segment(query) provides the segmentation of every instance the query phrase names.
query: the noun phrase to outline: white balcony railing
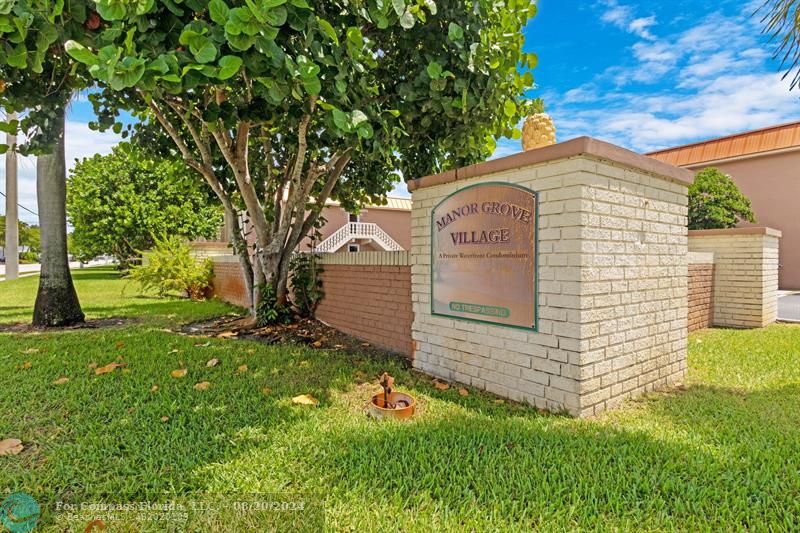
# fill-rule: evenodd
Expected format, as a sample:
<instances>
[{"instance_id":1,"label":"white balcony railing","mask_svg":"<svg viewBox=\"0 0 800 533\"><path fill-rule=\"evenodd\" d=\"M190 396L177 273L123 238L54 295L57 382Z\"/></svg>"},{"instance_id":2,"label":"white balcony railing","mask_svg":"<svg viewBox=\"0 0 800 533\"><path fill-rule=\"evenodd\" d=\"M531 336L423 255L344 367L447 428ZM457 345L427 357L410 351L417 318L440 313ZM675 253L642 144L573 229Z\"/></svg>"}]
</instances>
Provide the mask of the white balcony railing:
<instances>
[{"instance_id":1,"label":"white balcony railing","mask_svg":"<svg viewBox=\"0 0 800 533\"><path fill-rule=\"evenodd\" d=\"M318 244L315 249L316 252L327 253L335 252L353 239L370 239L374 241L386 251L402 251L403 249L395 240L378 225L374 223L352 222L348 222L327 238Z\"/></svg>"}]
</instances>

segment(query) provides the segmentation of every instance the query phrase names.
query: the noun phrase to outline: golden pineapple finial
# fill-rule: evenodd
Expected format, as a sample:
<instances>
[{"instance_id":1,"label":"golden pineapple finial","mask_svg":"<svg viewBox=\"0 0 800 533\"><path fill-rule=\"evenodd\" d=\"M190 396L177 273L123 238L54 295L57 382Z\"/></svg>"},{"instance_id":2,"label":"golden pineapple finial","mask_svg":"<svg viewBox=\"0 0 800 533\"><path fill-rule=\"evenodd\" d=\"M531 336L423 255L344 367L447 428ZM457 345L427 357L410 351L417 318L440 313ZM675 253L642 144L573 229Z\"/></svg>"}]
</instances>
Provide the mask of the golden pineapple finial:
<instances>
[{"instance_id":1,"label":"golden pineapple finial","mask_svg":"<svg viewBox=\"0 0 800 533\"><path fill-rule=\"evenodd\" d=\"M526 151L554 144L556 143L556 130L552 118L544 111L542 101L538 101L536 107L539 111L531 115L525 120L522 131L522 147Z\"/></svg>"}]
</instances>

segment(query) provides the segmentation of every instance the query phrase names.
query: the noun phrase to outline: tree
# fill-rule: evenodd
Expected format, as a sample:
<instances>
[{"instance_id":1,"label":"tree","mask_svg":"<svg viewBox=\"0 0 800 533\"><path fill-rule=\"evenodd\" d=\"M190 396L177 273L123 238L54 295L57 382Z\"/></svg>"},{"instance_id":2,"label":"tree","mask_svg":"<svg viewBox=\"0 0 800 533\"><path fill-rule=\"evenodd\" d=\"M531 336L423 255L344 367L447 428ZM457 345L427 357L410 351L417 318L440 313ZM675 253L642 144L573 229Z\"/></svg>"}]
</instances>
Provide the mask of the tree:
<instances>
[{"instance_id":1,"label":"tree","mask_svg":"<svg viewBox=\"0 0 800 533\"><path fill-rule=\"evenodd\" d=\"M785 78L794 72L790 86L790 90L800 86L800 0L765 0L755 13L761 15L761 22L763 26L763 32L771 36L770 41L775 43L776 47L773 58L781 60L781 69L786 69Z\"/></svg>"},{"instance_id":2,"label":"tree","mask_svg":"<svg viewBox=\"0 0 800 533\"><path fill-rule=\"evenodd\" d=\"M39 214L42 251L40 257L40 277L32 323L37 326L65 326L83 322L84 318L70 272L67 251L66 212L66 196L65 131L65 108L61 107L54 129L59 132L55 147L51 153L42 154L37 157L37 197Z\"/></svg>"},{"instance_id":3,"label":"tree","mask_svg":"<svg viewBox=\"0 0 800 533\"><path fill-rule=\"evenodd\" d=\"M715 167L708 167L697 174L693 183L688 189L689 203L689 229L718 229L735 227L741 221L756 223L749 199L743 195L729 175L723 173Z\"/></svg>"},{"instance_id":4,"label":"tree","mask_svg":"<svg viewBox=\"0 0 800 533\"><path fill-rule=\"evenodd\" d=\"M531 84L535 55L523 53L521 28L535 12L535 5L524 1L367 0L351 5L333 1L277 0L230 2L223 0L152 1L99 0L97 5L100 27L66 43L66 49L107 90L93 97L101 126L121 128L115 117L120 108L134 109L145 124L157 121L186 162L206 179L230 215L243 207L254 232L255 249L251 260L240 236L234 244L253 287L265 282L275 288L278 305L286 305L289 260L294 247L318 222L320 211L329 197L338 198L347 209L382 198L399 174L412 177L479 161L491 154L498 136L520 137L515 125L527 113L529 102L519 99Z\"/></svg>"},{"instance_id":5,"label":"tree","mask_svg":"<svg viewBox=\"0 0 800 533\"><path fill-rule=\"evenodd\" d=\"M114 147L112 154L87 158L77 163L68 182L67 209L70 222L73 226L73 253L84 260L105 254L114 255L125 270L140 255L140 251L154 246L154 236L169 235L190 239L214 236L222 223L221 206L209 202L211 192L180 159L167 159L150 156L126 142Z\"/></svg>"},{"instance_id":6,"label":"tree","mask_svg":"<svg viewBox=\"0 0 800 533\"><path fill-rule=\"evenodd\" d=\"M52 4L47 0L27 0L23 2L0 0L0 104L8 114L26 112L21 120L10 120L0 123L0 130L11 133L24 132L27 141L17 146L19 153L37 155L37 193L42 249L39 288L34 309L33 324L37 326L63 326L82 322L84 318L70 275L66 249L65 189L66 169L64 157L65 110L74 90L86 86L86 81L65 52L63 44L69 38L83 34L86 6L83 0L71 1L66 9L63 2ZM9 148L0 144L0 154Z\"/></svg>"},{"instance_id":7,"label":"tree","mask_svg":"<svg viewBox=\"0 0 800 533\"><path fill-rule=\"evenodd\" d=\"M37 255L40 251L40 231L38 226L29 224L20 220L18 223L19 233L19 246L21 252L31 252ZM5 229L6 217L0 214L0 248L5 248L6 227Z\"/></svg>"}]
</instances>

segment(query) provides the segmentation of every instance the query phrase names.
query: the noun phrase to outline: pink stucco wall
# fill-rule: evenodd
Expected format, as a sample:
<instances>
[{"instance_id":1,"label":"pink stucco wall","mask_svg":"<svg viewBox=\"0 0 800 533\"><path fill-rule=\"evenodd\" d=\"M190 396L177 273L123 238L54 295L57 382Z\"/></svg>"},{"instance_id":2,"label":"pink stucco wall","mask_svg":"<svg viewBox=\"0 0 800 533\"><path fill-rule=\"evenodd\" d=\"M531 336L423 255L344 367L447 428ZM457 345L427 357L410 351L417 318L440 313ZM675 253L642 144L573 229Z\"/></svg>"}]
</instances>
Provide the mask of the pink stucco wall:
<instances>
[{"instance_id":1,"label":"pink stucco wall","mask_svg":"<svg viewBox=\"0 0 800 533\"><path fill-rule=\"evenodd\" d=\"M782 234L779 253L779 288L784 289L800 289L800 150L714 164L705 164L688 167L697 171L709 166L714 166L731 175L742 192L751 200L758 226L767 226L780 230ZM741 224L747 226L753 224Z\"/></svg>"}]
</instances>

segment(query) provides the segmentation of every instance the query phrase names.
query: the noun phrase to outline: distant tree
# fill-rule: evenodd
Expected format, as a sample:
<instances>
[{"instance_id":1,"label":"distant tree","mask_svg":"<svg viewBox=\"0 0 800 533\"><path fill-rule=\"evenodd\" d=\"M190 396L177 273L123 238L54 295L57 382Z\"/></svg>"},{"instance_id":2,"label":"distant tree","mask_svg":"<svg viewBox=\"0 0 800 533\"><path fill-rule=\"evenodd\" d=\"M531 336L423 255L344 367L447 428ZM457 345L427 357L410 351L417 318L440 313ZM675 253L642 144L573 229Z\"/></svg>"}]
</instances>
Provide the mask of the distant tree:
<instances>
[{"instance_id":1,"label":"distant tree","mask_svg":"<svg viewBox=\"0 0 800 533\"><path fill-rule=\"evenodd\" d=\"M41 250L40 235L40 230L38 226L28 224L19 220L19 244L23 252L31 252L35 254L39 254ZM0 248L5 249L6 244L5 225L5 217L3 214L0 218Z\"/></svg>"},{"instance_id":2,"label":"distant tree","mask_svg":"<svg viewBox=\"0 0 800 533\"><path fill-rule=\"evenodd\" d=\"M776 46L773 58L781 60L781 69L786 69L785 78L794 72L790 86L790 90L800 86L800 0L765 0L756 12L756 16L760 16L763 27L763 32L770 35L770 42Z\"/></svg>"},{"instance_id":3,"label":"distant tree","mask_svg":"<svg viewBox=\"0 0 800 533\"><path fill-rule=\"evenodd\" d=\"M72 235L72 253L84 261L105 253L116 257L124 270L139 257L140 251L154 246L154 236L167 235L190 239L214 236L222 222L222 209L210 190L182 160L158 158L147 154L127 143L121 143L108 155L96 155L78 162L68 180L67 203L68 217L74 228Z\"/></svg>"},{"instance_id":4,"label":"distant tree","mask_svg":"<svg viewBox=\"0 0 800 533\"><path fill-rule=\"evenodd\" d=\"M715 167L708 167L697 174L694 182L689 188L689 229L718 229L735 227L740 221L756 222L751 206L751 202L738 188L730 176L725 174Z\"/></svg>"}]
</instances>

